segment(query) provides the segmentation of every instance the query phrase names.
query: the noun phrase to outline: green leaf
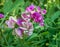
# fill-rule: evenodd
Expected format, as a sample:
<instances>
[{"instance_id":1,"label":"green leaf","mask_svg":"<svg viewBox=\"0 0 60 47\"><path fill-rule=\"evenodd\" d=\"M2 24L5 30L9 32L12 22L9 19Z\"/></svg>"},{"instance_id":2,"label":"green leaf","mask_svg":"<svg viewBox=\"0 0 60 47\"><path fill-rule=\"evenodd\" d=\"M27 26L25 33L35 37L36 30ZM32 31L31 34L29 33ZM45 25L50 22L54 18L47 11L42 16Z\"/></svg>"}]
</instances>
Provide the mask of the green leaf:
<instances>
[{"instance_id":1,"label":"green leaf","mask_svg":"<svg viewBox=\"0 0 60 47\"><path fill-rule=\"evenodd\" d=\"M12 10L16 9L20 6L18 5L23 6L24 4L24 0L19 0L21 1L17 0L16 0L12 6L12 7L11 11Z\"/></svg>"},{"instance_id":2,"label":"green leaf","mask_svg":"<svg viewBox=\"0 0 60 47\"><path fill-rule=\"evenodd\" d=\"M47 12L47 17L51 17L51 16L55 11L55 6L54 5L50 5L50 7L48 7ZM52 10L52 11L51 12L51 10Z\"/></svg>"},{"instance_id":3,"label":"green leaf","mask_svg":"<svg viewBox=\"0 0 60 47\"><path fill-rule=\"evenodd\" d=\"M7 13L11 10L12 6L12 0L6 0L3 8L5 14L6 13Z\"/></svg>"},{"instance_id":4,"label":"green leaf","mask_svg":"<svg viewBox=\"0 0 60 47\"><path fill-rule=\"evenodd\" d=\"M55 0L56 4L55 6L57 6L60 10L60 0Z\"/></svg>"},{"instance_id":5,"label":"green leaf","mask_svg":"<svg viewBox=\"0 0 60 47\"><path fill-rule=\"evenodd\" d=\"M37 35L36 33L33 33L29 38L27 41L28 41L38 36Z\"/></svg>"},{"instance_id":6,"label":"green leaf","mask_svg":"<svg viewBox=\"0 0 60 47\"><path fill-rule=\"evenodd\" d=\"M6 14L13 11L19 7L19 6L23 6L24 4L24 0L19 0L21 1L17 0L12 4L12 2L13 1L9 0L7 2L6 0L4 7L3 7L5 14Z\"/></svg>"},{"instance_id":7,"label":"green leaf","mask_svg":"<svg viewBox=\"0 0 60 47\"><path fill-rule=\"evenodd\" d=\"M60 11L58 11L54 13L51 18L51 21L54 22L54 20L60 16Z\"/></svg>"}]
</instances>

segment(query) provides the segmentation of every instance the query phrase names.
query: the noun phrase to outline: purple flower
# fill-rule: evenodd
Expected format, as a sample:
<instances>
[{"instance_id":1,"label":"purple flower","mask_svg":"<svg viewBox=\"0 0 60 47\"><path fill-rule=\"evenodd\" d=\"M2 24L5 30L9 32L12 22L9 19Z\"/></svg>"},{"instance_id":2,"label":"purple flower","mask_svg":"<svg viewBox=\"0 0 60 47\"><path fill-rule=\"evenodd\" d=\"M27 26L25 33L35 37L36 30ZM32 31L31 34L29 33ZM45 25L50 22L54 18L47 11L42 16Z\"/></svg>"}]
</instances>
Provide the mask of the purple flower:
<instances>
[{"instance_id":1,"label":"purple flower","mask_svg":"<svg viewBox=\"0 0 60 47\"><path fill-rule=\"evenodd\" d=\"M26 8L27 13L31 13L29 14L34 21L40 24L40 26L44 26L44 22L43 17L42 15L46 14L46 10L44 9L45 10L42 9L38 6L30 5L30 6ZM23 15L25 16L26 15L27 17L27 14Z\"/></svg>"},{"instance_id":2,"label":"purple flower","mask_svg":"<svg viewBox=\"0 0 60 47\"><path fill-rule=\"evenodd\" d=\"M15 32L16 32L18 36L20 36L21 39L23 35L24 34L28 36L32 35L33 31L33 25L28 19L31 17L27 16L24 12L22 15L22 18L16 20L18 21L16 23L19 27L19 29L16 29Z\"/></svg>"},{"instance_id":3,"label":"purple flower","mask_svg":"<svg viewBox=\"0 0 60 47\"><path fill-rule=\"evenodd\" d=\"M14 28L14 23L11 21L7 20L5 23L7 24L9 28Z\"/></svg>"},{"instance_id":4,"label":"purple flower","mask_svg":"<svg viewBox=\"0 0 60 47\"><path fill-rule=\"evenodd\" d=\"M20 27L19 28L23 30L24 34L29 35L29 36L32 35L33 31L33 24L30 22L22 22L22 26Z\"/></svg>"},{"instance_id":5,"label":"purple flower","mask_svg":"<svg viewBox=\"0 0 60 47\"><path fill-rule=\"evenodd\" d=\"M41 11L42 14L46 14L47 11L45 9Z\"/></svg>"},{"instance_id":6,"label":"purple flower","mask_svg":"<svg viewBox=\"0 0 60 47\"><path fill-rule=\"evenodd\" d=\"M43 22L39 24L40 26L44 26L44 22Z\"/></svg>"},{"instance_id":7,"label":"purple flower","mask_svg":"<svg viewBox=\"0 0 60 47\"><path fill-rule=\"evenodd\" d=\"M10 28L14 28L15 26L14 27L15 23L16 22L17 22L15 18L11 16L8 18L10 19L5 22L8 26Z\"/></svg>"},{"instance_id":8,"label":"purple flower","mask_svg":"<svg viewBox=\"0 0 60 47\"><path fill-rule=\"evenodd\" d=\"M16 20L18 21L15 23L19 26L22 26L22 23L24 20L20 18Z\"/></svg>"},{"instance_id":9,"label":"purple flower","mask_svg":"<svg viewBox=\"0 0 60 47\"><path fill-rule=\"evenodd\" d=\"M31 16L32 18L36 18L40 17L40 13L36 12L34 12Z\"/></svg>"},{"instance_id":10,"label":"purple flower","mask_svg":"<svg viewBox=\"0 0 60 47\"><path fill-rule=\"evenodd\" d=\"M31 17L37 21L34 22L40 22L38 21L42 19L42 15L40 13L36 12L32 14Z\"/></svg>"},{"instance_id":11,"label":"purple flower","mask_svg":"<svg viewBox=\"0 0 60 47\"><path fill-rule=\"evenodd\" d=\"M26 11L30 12L34 10L35 7L32 3L30 6L26 8Z\"/></svg>"},{"instance_id":12,"label":"purple flower","mask_svg":"<svg viewBox=\"0 0 60 47\"><path fill-rule=\"evenodd\" d=\"M42 27L44 23L43 18L43 17L40 13L36 12L31 15L31 16L34 21L40 23L41 25ZM43 24L42 25L42 23L43 23Z\"/></svg>"},{"instance_id":13,"label":"purple flower","mask_svg":"<svg viewBox=\"0 0 60 47\"><path fill-rule=\"evenodd\" d=\"M0 13L0 18L4 18L4 15Z\"/></svg>"},{"instance_id":14,"label":"purple flower","mask_svg":"<svg viewBox=\"0 0 60 47\"><path fill-rule=\"evenodd\" d=\"M31 22L21 21L21 26L18 27L20 28L15 29L15 32L17 36L19 36L22 40L23 38L23 36L24 34L28 36L32 35L33 31L33 24Z\"/></svg>"},{"instance_id":15,"label":"purple flower","mask_svg":"<svg viewBox=\"0 0 60 47\"><path fill-rule=\"evenodd\" d=\"M41 12L41 8L39 6L35 8L37 9L37 12Z\"/></svg>"},{"instance_id":16,"label":"purple flower","mask_svg":"<svg viewBox=\"0 0 60 47\"><path fill-rule=\"evenodd\" d=\"M37 9L40 10L42 9L38 6Z\"/></svg>"},{"instance_id":17,"label":"purple flower","mask_svg":"<svg viewBox=\"0 0 60 47\"><path fill-rule=\"evenodd\" d=\"M15 31L16 35L20 37L22 40L23 38L23 30L19 28L16 28Z\"/></svg>"},{"instance_id":18,"label":"purple flower","mask_svg":"<svg viewBox=\"0 0 60 47\"><path fill-rule=\"evenodd\" d=\"M39 25L42 26L44 26L44 22L43 18L42 18Z\"/></svg>"},{"instance_id":19,"label":"purple flower","mask_svg":"<svg viewBox=\"0 0 60 47\"><path fill-rule=\"evenodd\" d=\"M23 13L21 16L23 20L28 21L30 21L30 17L31 18L29 14Z\"/></svg>"},{"instance_id":20,"label":"purple flower","mask_svg":"<svg viewBox=\"0 0 60 47\"><path fill-rule=\"evenodd\" d=\"M16 19L16 18L11 16L10 15L9 20L6 21L6 25L7 24L9 28L14 28L16 30L14 30L16 35L20 37L22 39L23 39L23 35L27 35L28 36L32 35L33 31L34 30L33 25L30 21L31 21L31 19L35 20L33 21L39 23L40 26L44 26L44 19L43 15L46 14L46 10L44 8L44 10L39 7L40 6L34 6L33 4L27 7L25 12L21 14L21 18ZM15 28L15 24L19 25L17 26L19 27Z\"/></svg>"},{"instance_id":21,"label":"purple flower","mask_svg":"<svg viewBox=\"0 0 60 47\"><path fill-rule=\"evenodd\" d=\"M34 27L33 29L33 24L31 23L27 24L29 25L29 29L27 33L30 37L33 33Z\"/></svg>"}]
</instances>

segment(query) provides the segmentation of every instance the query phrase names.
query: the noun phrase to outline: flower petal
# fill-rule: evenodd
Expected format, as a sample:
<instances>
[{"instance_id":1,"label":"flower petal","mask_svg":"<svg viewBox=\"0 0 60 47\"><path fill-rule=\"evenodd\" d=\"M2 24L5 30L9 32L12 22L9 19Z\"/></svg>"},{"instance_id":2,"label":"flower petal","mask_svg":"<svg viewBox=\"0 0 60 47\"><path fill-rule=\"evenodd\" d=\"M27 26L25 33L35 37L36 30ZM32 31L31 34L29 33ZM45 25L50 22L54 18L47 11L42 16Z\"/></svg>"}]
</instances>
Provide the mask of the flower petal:
<instances>
[{"instance_id":1,"label":"flower petal","mask_svg":"<svg viewBox=\"0 0 60 47\"><path fill-rule=\"evenodd\" d=\"M7 24L9 28L14 28L14 23L10 22L12 21L7 20L5 23Z\"/></svg>"},{"instance_id":2,"label":"flower petal","mask_svg":"<svg viewBox=\"0 0 60 47\"><path fill-rule=\"evenodd\" d=\"M25 13L24 12L21 16L23 20L28 21L30 21L30 15L29 15Z\"/></svg>"},{"instance_id":3,"label":"flower petal","mask_svg":"<svg viewBox=\"0 0 60 47\"><path fill-rule=\"evenodd\" d=\"M45 9L41 11L42 14L46 14L47 11Z\"/></svg>"},{"instance_id":4,"label":"flower petal","mask_svg":"<svg viewBox=\"0 0 60 47\"><path fill-rule=\"evenodd\" d=\"M32 3L30 6L26 8L26 11L30 12L34 10L35 7Z\"/></svg>"},{"instance_id":5,"label":"flower petal","mask_svg":"<svg viewBox=\"0 0 60 47\"><path fill-rule=\"evenodd\" d=\"M23 39L23 32L20 28L16 28L18 29L15 29L16 34L22 39Z\"/></svg>"},{"instance_id":6,"label":"flower petal","mask_svg":"<svg viewBox=\"0 0 60 47\"><path fill-rule=\"evenodd\" d=\"M14 17L10 16L9 18L10 19L5 22L8 26L10 28L14 28L16 26L14 26L17 21Z\"/></svg>"}]
</instances>

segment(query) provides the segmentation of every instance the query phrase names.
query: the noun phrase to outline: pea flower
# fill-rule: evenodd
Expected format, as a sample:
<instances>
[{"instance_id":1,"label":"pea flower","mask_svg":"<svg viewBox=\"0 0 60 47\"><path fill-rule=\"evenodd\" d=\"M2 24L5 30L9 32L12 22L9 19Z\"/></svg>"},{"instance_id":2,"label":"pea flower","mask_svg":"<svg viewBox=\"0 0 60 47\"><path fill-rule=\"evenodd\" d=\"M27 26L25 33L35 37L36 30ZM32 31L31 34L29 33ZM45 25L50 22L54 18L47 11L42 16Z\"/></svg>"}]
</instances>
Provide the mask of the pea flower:
<instances>
[{"instance_id":1,"label":"pea flower","mask_svg":"<svg viewBox=\"0 0 60 47\"><path fill-rule=\"evenodd\" d=\"M43 17L40 13L36 12L31 15L31 16L34 20L36 22L40 24L40 26L44 26L44 22Z\"/></svg>"},{"instance_id":2,"label":"pea flower","mask_svg":"<svg viewBox=\"0 0 60 47\"><path fill-rule=\"evenodd\" d=\"M15 31L16 35L20 37L22 39L23 38L23 34L28 35L26 36L31 36L33 32L33 27L32 23L24 22L22 22L22 26L18 27L20 28L15 29Z\"/></svg>"},{"instance_id":3,"label":"pea flower","mask_svg":"<svg viewBox=\"0 0 60 47\"><path fill-rule=\"evenodd\" d=\"M18 18L16 23L18 26L22 26L22 22L25 21L21 18Z\"/></svg>"},{"instance_id":4,"label":"pea flower","mask_svg":"<svg viewBox=\"0 0 60 47\"><path fill-rule=\"evenodd\" d=\"M35 22L39 23L40 26L44 26L44 19L43 15L46 14L47 11L44 9L42 9L38 6L34 6L33 4L29 6L26 8L26 11L29 11L26 13L31 13L29 14L34 21Z\"/></svg>"},{"instance_id":5,"label":"pea flower","mask_svg":"<svg viewBox=\"0 0 60 47\"><path fill-rule=\"evenodd\" d=\"M31 18L30 15L31 14L23 13L21 16L23 20L28 21L30 21Z\"/></svg>"},{"instance_id":6,"label":"pea flower","mask_svg":"<svg viewBox=\"0 0 60 47\"><path fill-rule=\"evenodd\" d=\"M15 28L15 34L21 38L22 40L23 38L23 30L22 30L19 28Z\"/></svg>"},{"instance_id":7,"label":"pea flower","mask_svg":"<svg viewBox=\"0 0 60 47\"><path fill-rule=\"evenodd\" d=\"M35 7L32 3L31 5L26 8L26 11L29 12L33 11Z\"/></svg>"},{"instance_id":8,"label":"pea flower","mask_svg":"<svg viewBox=\"0 0 60 47\"><path fill-rule=\"evenodd\" d=\"M4 15L0 13L0 18L4 18Z\"/></svg>"},{"instance_id":9,"label":"pea flower","mask_svg":"<svg viewBox=\"0 0 60 47\"><path fill-rule=\"evenodd\" d=\"M47 10L46 12L46 9L41 9L39 6L36 8L37 12L38 12L43 15L46 14Z\"/></svg>"},{"instance_id":10,"label":"pea flower","mask_svg":"<svg viewBox=\"0 0 60 47\"><path fill-rule=\"evenodd\" d=\"M32 4L26 8L25 12L24 12L21 14L21 18L17 18L17 19L14 17L10 16L9 18L10 19L6 21L6 25L7 24L9 28L14 28L14 30L15 34L21 38L22 40L24 35L31 36L33 33L34 28L32 23L31 20L37 23L39 23L40 26L44 26L44 19L43 15L45 15L47 11L45 9L41 9L39 6L35 6ZM15 25L18 25L16 28Z\"/></svg>"},{"instance_id":11,"label":"pea flower","mask_svg":"<svg viewBox=\"0 0 60 47\"><path fill-rule=\"evenodd\" d=\"M14 17L10 16L9 18L10 19L5 22L8 26L10 28L14 28L15 22L17 22L17 21Z\"/></svg>"},{"instance_id":12,"label":"pea flower","mask_svg":"<svg viewBox=\"0 0 60 47\"><path fill-rule=\"evenodd\" d=\"M41 11L42 14L46 14L47 11L45 9Z\"/></svg>"},{"instance_id":13,"label":"pea flower","mask_svg":"<svg viewBox=\"0 0 60 47\"><path fill-rule=\"evenodd\" d=\"M23 19L19 19L17 20L17 24L19 27L15 29L15 32L17 35L18 36L22 39L23 38L23 34L27 35L28 36L32 35L33 31L33 24L30 22L25 20L25 18Z\"/></svg>"},{"instance_id":14,"label":"pea flower","mask_svg":"<svg viewBox=\"0 0 60 47\"><path fill-rule=\"evenodd\" d=\"M19 28L25 31L23 32L30 36L31 34L32 36L33 30L33 24L30 22L22 22L22 26L20 27Z\"/></svg>"},{"instance_id":15,"label":"pea flower","mask_svg":"<svg viewBox=\"0 0 60 47\"><path fill-rule=\"evenodd\" d=\"M9 28L14 28L15 32L14 30L15 33L14 34L18 36L22 39L23 39L23 36L24 34L28 36L32 35L33 31L33 24L29 21L24 18L24 14L23 17L23 18L14 19L16 18L11 16L10 15L9 20L6 21L6 25L7 24ZM17 23L18 27L16 28L15 26ZM29 18L27 17L26 17L27 19Z\"/></svg>"}]
</instances>

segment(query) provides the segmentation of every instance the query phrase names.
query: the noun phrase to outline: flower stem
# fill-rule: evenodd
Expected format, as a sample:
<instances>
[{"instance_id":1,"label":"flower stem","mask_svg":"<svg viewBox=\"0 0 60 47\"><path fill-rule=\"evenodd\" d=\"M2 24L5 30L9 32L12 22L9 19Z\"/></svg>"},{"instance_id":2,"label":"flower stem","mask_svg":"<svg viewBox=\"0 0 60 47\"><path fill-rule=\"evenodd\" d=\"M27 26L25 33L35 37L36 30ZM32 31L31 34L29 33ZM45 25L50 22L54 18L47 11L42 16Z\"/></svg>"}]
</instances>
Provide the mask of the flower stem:
<instances>
[{"instance_id":1,"label":"flower stem","mask_svg":"<svg viewBox=\"0 0 60 47\"><path fill-rule=\"evenodd\" d=\"M0 24L0 28L3 23L8 14L6 14L4 18L2 20Z\"/></svg>"}]
</instances>

